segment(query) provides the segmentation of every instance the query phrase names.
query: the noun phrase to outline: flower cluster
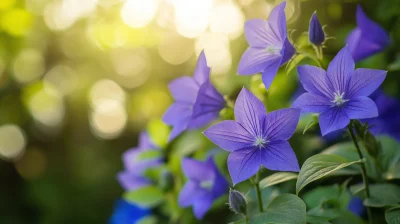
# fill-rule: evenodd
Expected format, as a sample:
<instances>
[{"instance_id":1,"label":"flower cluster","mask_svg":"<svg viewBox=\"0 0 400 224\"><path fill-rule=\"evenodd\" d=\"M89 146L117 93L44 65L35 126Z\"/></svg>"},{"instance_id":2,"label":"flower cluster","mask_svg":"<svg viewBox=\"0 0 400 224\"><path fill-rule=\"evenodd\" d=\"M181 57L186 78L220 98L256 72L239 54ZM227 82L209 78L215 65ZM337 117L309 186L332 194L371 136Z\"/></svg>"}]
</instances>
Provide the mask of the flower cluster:
<instances>
[{"instance_id":1,"label":"flower cluster","mask_svg":"<svg viewBox=\"0 0 400 224\"><path fill-rule=\"evenodd\" d=\"M160 180L161 190L150 188L148 197L155 207L164 200L169 202L157 212L172 211L171 219L185 223L182 208L191 207L196 219L202 220L218 199L226 196L230 185L224 175L224 167L228 169L233 188L229 192L229 205L234 212L243 216L246 223L250 219L254 223L306 223L306 207L311 207L307 213L309 217L318 217L312 223L327 222L340 218L356 220L355 216L362 216L367 208L370 221L371 212L368 207L391 206L399 201L376 205L374 200L369 200L381 185L373 185L370 192L369 178L379 182L392 178L398 178L395 169L400 166L397 160L384 167L378 155L385 153L385 146L372 134L387 134L400 141L399 117L400 102L385 95L380 88L388 72L380 69L356 68L355 62L382 51L390 42L387 33L378 25L369 19L359 6L357 10L357 28L349 34L346 45L334 56L325 70L322 49L327 38L315 12L311 17L308 31L309 45L316 49L317 57L310 57L319 65L296 65L302 91L296 96L293 105L267 112L267 106L249 88L243 87L237 97L233 107L224 100L235 96L223 96L212 84L205 53L200 53L193 77L186 76L173 80L168 86L175 101L164 114L163 121L172 127L163 159L159 156L147 156L161 150L151 143L147 134L142 132L138 147L127 151L123 157L125 170L118 175L121 185L129 192L154 184L143 174L147 169L162 166L165 171L154 175ZM250 75L261 73L263 85L268 89L281 66L287 62L293 63L295 55L310 56L288 39L285 11L286 1L272 9L267 21L260 19L249 20L244 24L245 35L249 46L240 59L238 70L239 75ZM339 151L347 147L333 147L307 159L300 168L295 152L300 152L300 145L288 143L301 125L301 113L314 113L315 120L310 125L319 123L322 136L343 131L346 126L356 151ZM269 211L278 210L284 214L277 217L264 212L263 189L290 180L297 179L296 188L297 195L308 184L343 168L353 168L357 164L362 169L349 169L345 172L361 176L364 189L357 185L352 186L353 196L344 190L351 181L319 190L327 194L325 199L317 189L306 193L302 199L292 194L280 195L268 205ZM177 152L170 148L181 139L180 134L188 130L202 130L205 137L221 149L205 151L201 150L188 153ZM231 119L221 120L220 111L225 108L234 109ZM236 189L247 187L246 179L256 188L245 195ZM257 201L251 195L257 195L259 212L247 211L253 207L249 205ZM266 171L278 171L262 180L259 176L265 176ZM381 189L399 189L388 183ZM376 166L376 173L369 173L372 166ZM329 210L340 203L339 210ZM190 140L179 146L184 148ZM226 155L222 161L218 155ZM222 150L228 151L229 155L223 154ZM364 159L366 153L371 161ZM343 211L344 206L352 212ZM159 198L153 195L167 195ZM322 213L326 206L329 211Z\"/></svg>"}]
</instances>

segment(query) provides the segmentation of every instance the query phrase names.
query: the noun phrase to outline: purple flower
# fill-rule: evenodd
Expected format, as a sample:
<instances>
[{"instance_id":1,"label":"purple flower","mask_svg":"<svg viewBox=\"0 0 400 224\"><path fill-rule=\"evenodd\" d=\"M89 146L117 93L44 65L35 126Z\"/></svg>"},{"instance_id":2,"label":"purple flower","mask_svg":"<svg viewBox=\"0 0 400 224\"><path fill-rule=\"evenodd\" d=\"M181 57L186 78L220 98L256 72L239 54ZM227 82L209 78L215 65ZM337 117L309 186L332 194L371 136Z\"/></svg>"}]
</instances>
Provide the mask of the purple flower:
<instances>
[{"instance_id":1,"label":"purple flower","mask_svg":"<svg viewBox=\"0 0 400 224\"><path fill-rule=\"evenodd\" d=\"M359 68L354 71L355 63L347 47L344 47L335 57L329 65L327 71L315 66L304 65L297 68L300 80L304 88L307 92L298 97L291 107L297 108L301 108L303 112L307 112L320 113L319 118L319 122L321 130L323 136L329 133L343 128L347 126L351 119L361 119L370 118L378 116L378 111L375 103L368 96L378 88L384 80L386 76L386 71L380 70Z\"/></svg>"},{"instance_id":2,"label":"purple flower","mask_svg":"<svg viewBox=\"0 0 400 224\"><path fill-rule=\"evenodd\" d=\"M359 4L357 7L356 19L357 21L357 27L351 32L347 38L346 42L348 45L352 55L355 61L359 61L375 54L383 50L390 43L390 39L388 35L385 30L376 23L368 18L363 10Z\"/></svg>"},{"instance_id":3,"label":"purple flower","mask_svg":"<svg viewBox=\"0 0 400 224\"><path fill-rule=\"evenodd\" d=\"M207 63L205 55L203 51L199 56L193 78L186 76L176 79L169 84L169 88L176 102L170 106L164 115L163 121L174 127L170 135L169 140L172 140L185 130L197 129L202 127L219 117L219 113L225 106L225 101L222 95L215 89L210 80L210 69L207 65Z\"/></svg>"},{"instance_id":4,"label":"purple flower","mask_svg":"<svg viewBox=\"0 0 400 224\"><path fill-rule=\"evenodd\" d=\"M143 152L156 151L160 150L150 141L149 135L145 132L141 132L139 139L139 143L138 147L133 148L126 151L123 155L123 161L125 170L117 174L117 178L122 186L125 190L132 190L149 185L152 182L146 178L143 174L148 168L155 167L161 164L162 160L160 158L138 159L138 158Z\"/></svg>"},{"instance_id":5,"label":"purple flower","mask_svg":"<svg viewBox=\"0 0 400 224\"><path fill-rule=\"evenodd\" d=\"M142 208L121 199L117 201L115 205L115 209L109 221L109 224L133 224L151 214L151 210Z\"/></svg>"},{"instance_id":6,"label":"purple flower","mask_svg":"<svg viewBox=\"0 0 400 224\"><path fill-rule=\"evenodd\" d=\"M348 205L348 210L354 214L360 217L362 217L365 213L366 209L364 205L363 206L363 201L359 197L355 196L353 197L352 197Z\"/></svg>"},{"instance_id":7,"label":"purple flower","mask_svg":"<svg viewBox=\"0 0 400 224\"><path fill-rule=\"evenodd\" d=\"M283 109L271 112L266 115L266 109L260 100L255 97L251 92L243 88L236 101L234 110L236 121L230 120L221 122L207 129L204 133L208 138L221 148L227 151L231 152L228 158L228 167L233 183L236 184L245 180L256 174L261 165L271 170L288 171L299 171L299 167L296 156L287 140L293 135L298 123L300 114L300 110L296 109Z\"/></svg>"},{"instance_id":8,"label":"purple flower","mask_svg":"<svg viewBox=\"0 0 400 224\"><path fill-rule=\"evenodd\" d=\"M182 169L185 175L188 179L188 181L184 186L181 191L179 197L179 206L184 207L193 206L193 210L194 214L197 219L201 219L211 207L215 199L217 199L228 191L228 183L221 173L219 171L215 163L214 162L213 157L209 157L206 161L199 161L192 159L184 158L182 162Z\"/></svg>"},{"instance_id":9,"label":"purple flower","mask_svg":"<svg viewBox=\"0 0 400 224\"><path fill-rule=\"evenodd\" d=\"M309 41L315 45L319 46L323 43L325 39L325 35L321 25L316 14L316 12L314 12L311 18L309 26Z\"/></svg>"},{"instance_id":10,"label":"purple flower","mask_svg":"<svg viewBox=\"0 0 400 224\"><path fill-rule=\"evenodd\" d=\"M382 90L378 89L376 92L371 95L371 99L373 99L378 107L379 117L363 120L363 122L368 122L369 126L371 126L369 130L374 134L387 134L394 138L400 142L400 117L398 116L400 109L400 100L387 96Z\"/></svg>"},{"instance_id":11,"label":"purple flower","mask_svg":"<svg viewBox=\"0 0 400 224\"><path fill-rule=\"evenodd\" d=\"M286 23L286 19L284 9L287 2L283 2L275 7L271 12L268 21L261 19L253 19L246 22L244 29L245 34L249 47L242 56L238 68L238 73L241 75L252 75L256 73L262 72L262 79L265 86L268 90L280 66L288 61L294 54L295 50L287 38Z\"/></svg>"}]
</instances>

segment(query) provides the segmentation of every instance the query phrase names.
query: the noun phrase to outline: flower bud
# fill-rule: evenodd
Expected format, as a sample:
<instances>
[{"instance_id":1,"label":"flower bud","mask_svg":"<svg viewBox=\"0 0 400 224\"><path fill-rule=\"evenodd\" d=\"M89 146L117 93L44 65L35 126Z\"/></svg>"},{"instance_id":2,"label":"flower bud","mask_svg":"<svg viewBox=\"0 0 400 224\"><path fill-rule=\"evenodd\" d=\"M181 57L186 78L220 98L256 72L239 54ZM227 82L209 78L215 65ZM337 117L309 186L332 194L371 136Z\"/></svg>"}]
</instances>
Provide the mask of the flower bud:
<instances>
[{"instance_id":1,"label":"flower bud","mask_svg":"<svg viewBox=\"0 0 400 224\"><path fill-rule=\"evenodd\" d=\"M381 145L380 145L379 141L376 140L375 136L370 133L372 132L367 131L364 135L364 139L365 145L364 145L369 154L373 157L377 157L380 153L381 149Z\"/></svg>"},{"instance_id":2,"label":"flower bud","mask_svg":"<svg viewBox=\"0 0 400 224\"><path fill-rule=\"evenodd\" d=\"M310 20L309 29L309 41L313 44L319 46L323 43L325 39L325 35L321 25L319 21L315 12L314 12Z\"/></svg>"},{"instance_id":3,"label":"flower bud","mask_svg":"<svg viewBox=\"0 0 400 224\"><path fill-rule=\"evenodd\" d=\"M247 205L246 200L243 194L238 191L234 190L231 189L229 193L229 205L231 210L236 213L240 213L244 215L248 214L247 213Z\"/></svg>"}]
</instances>

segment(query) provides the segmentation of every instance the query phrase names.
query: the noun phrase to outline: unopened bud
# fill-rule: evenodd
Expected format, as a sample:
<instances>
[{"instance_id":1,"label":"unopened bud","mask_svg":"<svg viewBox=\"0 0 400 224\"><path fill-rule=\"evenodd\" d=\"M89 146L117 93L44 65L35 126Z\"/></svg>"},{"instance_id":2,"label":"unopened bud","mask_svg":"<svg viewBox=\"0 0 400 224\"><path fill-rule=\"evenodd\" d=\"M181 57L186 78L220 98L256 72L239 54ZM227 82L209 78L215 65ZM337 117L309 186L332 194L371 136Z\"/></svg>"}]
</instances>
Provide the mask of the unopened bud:
<instances>
[{"instance_id":1,"label":"unopened bud","mask_svg":"<svg viewBox=\"0 0 400 224\"><path fill-rule=\"evenodd\" d=\"M247 205L246 200L243 194L238 191L234 190L231 189L229 193L229 205L231 210L236 213L240 213L244 215L248 214L247 213Z\"/></svg>"},{"instance_id":2,"label":"unopened bud","mask_svg":"<svg viewBox=\"0 0 400 224\"><path fill-rule=\"evenodd\" d=\"M373 157L377 157L379 154L381 150L381 146L379 142L375 137L375 136L370 133L372 132L366 131L364 135L364 137L365 147L369 154Z\"/></svg>"},{"instance_id":3,"label":"unopened bud","mask_svg":"<svg viewBox=\"0 0 400 224\"><path fill-rule=\"evenodd\" d=\"M309 41L313 44L319 46L323 43L325 39L325 35L321 25L319 21L315 12L314 12L310 20L309 29Z\"/></svg>"}]
</instances>

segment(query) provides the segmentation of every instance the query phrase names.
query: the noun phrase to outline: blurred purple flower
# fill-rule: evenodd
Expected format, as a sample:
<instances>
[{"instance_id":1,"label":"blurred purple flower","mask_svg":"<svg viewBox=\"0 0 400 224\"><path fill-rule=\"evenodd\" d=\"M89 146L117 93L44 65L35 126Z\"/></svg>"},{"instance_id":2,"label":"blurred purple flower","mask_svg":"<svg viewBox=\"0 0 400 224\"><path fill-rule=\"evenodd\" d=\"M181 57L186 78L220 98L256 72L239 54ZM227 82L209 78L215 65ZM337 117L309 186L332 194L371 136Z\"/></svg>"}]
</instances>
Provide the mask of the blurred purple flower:
<instances>
[{"instance_id":1,"label":"blurred purple flower","mask_svg":"<svg viewBox=\"0 0 400 224\"><path fill-rule=\"evenodd\" d=\"M354 214L360 217L362 217L364 214L366 210L365 206L363 204L363 200L356 196L354 196L350 201L348 205L348 210Z\"/></svg>"},{"instance_id":2,"label":"blurred purple flower","mask_svg":"<svg viewBox=\"0 0 400 224\"><path fill-rule=\"evenodd\" d=\"M227 151L231 152L228 158L228 168L234 184L244 181L254 175L259 169L261 165L271 170L286 171L299 171L299 167L297 159L290 145L287 141L294 133L298 123L300 114L300 110L296 109L283 109L271 112L266 115L266 109L260 100L255 97L251 92L243 88L238 97L235 104L235 113L236 121L229 120L221 122L207 129L204 133L208 138L221 148Z\"/></svg>"},{"instance_id":3,"label":"blurred purple flower","mask_svg":"<svg viewBox=\"0 0 400 224\"><path fill-rule=\"evenodd\" d=\"M151 211L148 209L142 208L128 202L122 199L121 199L116 202L115 206L114 211L109 221L109 224L133 224L151 214Z\"/></svg>"},{"instance_id":4,"label":"blurred purple flower","mask_svg":"<svg viewBox=\"0 0 400 224\"><path fill-rule=\"evenodd\" d=\"M351 52L352 56L355 61L359 61L375 54L383 50L390 44L390 39L388 35L385 30L376 23L368 18L363 10L360 5L358 5L356 14L357 26L348 36L346 42L348 45Z\"/></svg>"},{"instance_id":5,"label":"blurred purple flower","mask_svg":"<svg viewBox=\"0 0 400 224\"><path fill-rule=\"evenodd\" d=\"M287 38L285 10L286 1L278 5L271 11L268 21L261 19L253 19L246 22L245 25L244 30L247 41L250 46L244 53L241 58L238 68L238 73L241 75L252 75L256 73L262 72L262 79L264 84L267 89L269 88L280 66L287 62L294 54L295 50Z\"/></svg>"},{"instance_id":6,"label":"blurred purple flower","mask_svg":"<svg viewBox=\"0 0 400 224\"><path fill-rule=\"evenodd\" d=\"M169 84L169 88L176 102L169 107L169 108L165 113L163 119L167 124L173 126L173 129L168 140L172 140L185 130L197 129L202 127L219 117L219 113L225 106L225 101L222 95L215 89L210 80L210 69L207 65L206 56L205 58L204 50L199 56L193 78L187 76L175 79Z\"/></svg>"},{"instance_id":7,"label":"blurred purple flower","mask_svg":"<svg viewBox=\"0 0 400 224\"><path fill-rule=\"evenodd\" d=\"M303 94L295 100L292 107L297 108L301 108L303 112L307 112L320 113L319 118L319 122L321 130L323 136L329 133L343 128L347 126L351 119L363 119L377 117L378 111L375 103L368 96L374 92L381 84L384 80L386 76L386 71L380 70L359 68L354 71L355 63L347 47L344 47L335 57L328 66L327 72L319 67L306 65L297 67L300 80L307 93Z\"/></svg>"},{"instance_id":8,"label":"blurred purple flower","mask_svg":"<svg viewBox=\"0 0 400 224\"><path fill-rule=\"evenodd\" d=\"M228 183L221 173L219 171L213 159L213 157L209 157L205 162L187 158L184 158L182 162L182 169L185 175L188 179L188 181L184 186L181 191L179 197L179 206L184 207L193 206L193 210L194 214L197 219L202 219L205 214L211 207L214 201L215 200L227 192L228 192Z\"/></svg>"},{"instance_id":9,"label":"blurred purple flower","mask_svg":"<svg viewBox=\"0 0 400 224\"><path fill-rule=\"evenodd\" d=\"M160 158L156 158L144 159L139 160L138 158L140 154L146 151L159 150L151 141L147 133L146 132L142 132L139 137L139 145L126 151L123 155L122 159L124 164L125 170L117 174L117 178L122 186L125 190L133 190L148 185L152 182L146 178L143 174L146 169L160 165L162 161Z\"/></svg>"},{"instance_id":10,"label":"blurred purple flower","mask_svg":"<svg viewBox=\"0 0 400 224\"><path fill-rule=\"evenodd\" d=\"M320 23L316 14L316 12L314 12L310 20L309 27L309 41L315 45L319 46L324 42L325 38L325 34Z\"/></svg>"},{"instance_id":11,"label":"blurred purple flower","mask_svg":"<svg viewBox=\"0 0 400 224\"><path fill-rule=\"evenodd\" d=\"M363 120L363 122L368 122L369 126L371 126L369 130L374 134L386 134L394 138L400 142L400 119L399 115L400 107L400 100L387 96L382 90L378 89L376 92L371 95L371 99L373 99L378 107L379 117L368 119Z\"/></svg>"}]
</instances>

